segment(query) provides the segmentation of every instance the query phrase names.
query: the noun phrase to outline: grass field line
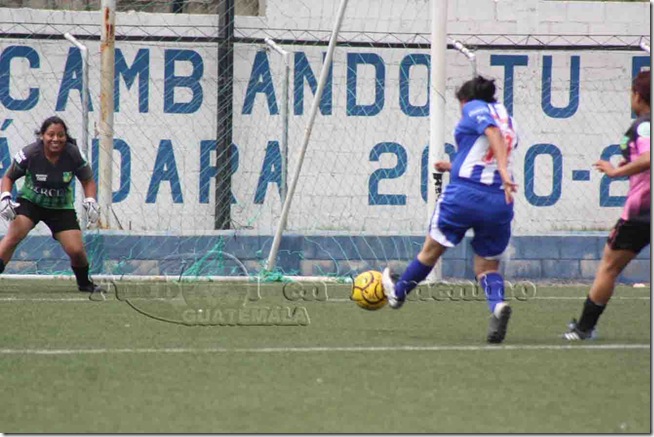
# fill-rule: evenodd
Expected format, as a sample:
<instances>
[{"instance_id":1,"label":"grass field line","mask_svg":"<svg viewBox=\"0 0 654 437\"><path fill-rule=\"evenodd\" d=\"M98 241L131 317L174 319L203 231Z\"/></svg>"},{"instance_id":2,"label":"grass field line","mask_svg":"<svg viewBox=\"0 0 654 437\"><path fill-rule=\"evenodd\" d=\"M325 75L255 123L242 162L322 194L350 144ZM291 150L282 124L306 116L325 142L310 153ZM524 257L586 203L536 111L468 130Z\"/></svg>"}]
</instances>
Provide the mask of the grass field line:
<instances>
[{"instance_id":1,"label":"grass field line","mask_svg":"<svg viewBox=\"0 0 654 437\"><path fill-rule=\"evenodd\" d=\"M553 350L596 350L600 351L613 350L650 350L650 344L551 344L549 345L505 345L501 346L485 345L444 345L422 346L362 346L286 347L220 348L116 348L72 349L0 349L0 355L69 355L92 354L173 354L185 353L195 354L264 353L318 353L341 352L443 352L454 351L458 352L493 351Z\"/></svg>"},{"instance_id":2,"label":"grass field line","mask_svg":"<svg viewBox=\"0 0 654 437\"><path fill-rule=\"evenodd\" d=\"M87 297L29 297L12 296L8 297L0 297L0 303L7 302L86 302L91 300ZM526 299L519 300L522 302L534 300L585 300L587 296L537 296ZM610 299L613 300L651 300L650 296L615 296ZM334 303L353 302L348 298L330 298L324 301L326 303L332 302ZM168 300L153 298L151 299L143 299L146 300ZM463 300L465 299L457 299L457 301Z\"/></svg>"},{"instance_id":3,"label":"grass field line","mask_svg":"<svg viewBox=\"0 0 654 437\"><path fill-rule=\"evenodd\" d=\"M38 298L22 297L0 297L0 302L76 302L89 301L89 297L61 297L57 298L53 297Z\"/></svg>"},{"instance_id":4,"label":"grass field line","mask_svg":"<svg viewBox=\"0 0 654 437\"><path fill-rule=\"evenodd\" d=\"M519 299L515 299L521 302L531 301L532 300L586 300L587 296L537 296L533 297ZM610 299L613 300L650 300L650 296L615 296ZM330 298L324 302L351 302L351 300L346 298ZM457 298L456 301L465 301L465 298ZM479 298L479 300L486 300L483 298ZM477 298L469 300L477 300ZM514 300L513 298L508 301ZM446 300L445 298L440 300Z\"/></svg>"}]
</instances>

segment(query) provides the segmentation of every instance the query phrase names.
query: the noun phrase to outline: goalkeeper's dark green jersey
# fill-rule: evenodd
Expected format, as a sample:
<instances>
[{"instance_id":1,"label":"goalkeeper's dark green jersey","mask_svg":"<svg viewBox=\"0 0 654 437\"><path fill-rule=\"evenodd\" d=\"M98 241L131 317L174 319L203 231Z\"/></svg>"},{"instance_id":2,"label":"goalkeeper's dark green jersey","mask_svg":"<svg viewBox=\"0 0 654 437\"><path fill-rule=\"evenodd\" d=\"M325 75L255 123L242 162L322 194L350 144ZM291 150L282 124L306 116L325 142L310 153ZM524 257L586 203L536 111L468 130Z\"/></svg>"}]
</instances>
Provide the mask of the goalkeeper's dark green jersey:
<instances>
[{"instance_id":1,"label":"goalkeeper's dark green jersey","mask_svg":"<svg viewBox=\"0 0 654 437\"><path fill-rule=\"evenodd\" d=\"M81 182L92 178L92 171L86 160L75 143L68 142L62 151L56 163L52 163L46 158L43 141L39 140L25 147L15 155L11 165L6 174L13 182L25 175L25 182L19 192L19 197L26 199L44 208L57 209L74 209L72 180L76 176Z\"/></svg>"}]
</instances>

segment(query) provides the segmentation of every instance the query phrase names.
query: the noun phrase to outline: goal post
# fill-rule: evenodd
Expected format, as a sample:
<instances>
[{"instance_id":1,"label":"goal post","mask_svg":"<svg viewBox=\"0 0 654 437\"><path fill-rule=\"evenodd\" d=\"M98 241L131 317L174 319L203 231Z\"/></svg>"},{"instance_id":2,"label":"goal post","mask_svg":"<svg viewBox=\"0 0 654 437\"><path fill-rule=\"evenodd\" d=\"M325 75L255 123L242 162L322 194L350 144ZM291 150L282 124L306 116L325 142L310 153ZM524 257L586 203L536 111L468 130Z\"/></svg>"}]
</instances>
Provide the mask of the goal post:
<instances>
[{"instance_id":1,"label":"goal post","mask_svg":"<svg viewBox=\"0 0 654 437\"><path fill-rule=\"evenodd\" d=\"M444 147L445 143L446 67L446 60L445 55L447 47L447 16L448 0L431 0L431 18L430 77L429 96L430 102L429 131L428 174L432 174L433 190L428 188L427 217L427 224L431 219L435 206L442 191L443 173L435 170L434 166L435 162L444 158L445 154ZM442 261L440 259L427 278L427 282L432 283L442 281Z\"/></svg>"},{"instance_id":2,"label":"goal post","mask_svg":"<svg viewBox=\"0 0 654 437\"><path fill-rule=\"evenodd\" d=\"M89 100L89 59L87 47L67 31L63 37L80 50L82 62L82 78L81 101L81 112L80 135L79 147L85 159L89 159L88 139L89 137L89 112L88 108ZM81 203L85 196L81 184L77 184L76 195L77 193L77 203L81 205ZM86 214L82 214L79 219L81 228L86 230L87 224Z\"/></svg>"},{"instance_id":3,"label":"goal post","mask_svg":"<svg viewBox=\"0 0 654 437\"><path fill-rule=\"evenodd\" d=\"M321 71L316 94L311 107L309 119L304 132L304 136L294 174L287 192L284 197L282 211L280 219L277 225L274 237L270 251L266 268L269 271L274 270L278 251L285 228L288 216L299 178L307 149L310 141L313 127L330 69L337 38L342 24L348 0L341 0L335 20L328 47L327 52Z\"/></svg>"},{"instance_id":4,"label":"goal post","mask_svg":"<svg viewBox=\"0 0 654 437\"><path fill-rule=\"evenodd\" d=\"M288 141L289 119L289 87L291 63L291 53L283 48L270 38L266 38L265 41L268 46L282 57L283 63L283 74L281 94L280 112L281 120L281 138L280 143L281 165L281 185L280 200L284 203L287 196L288 188L287 178L288 170Z\"/></svg>"},{"instance_id":5,"label":"goal post","mask_svg":"<svg viewBox=\"0 0 654 437\"><path fill-rule=\"evenodd\" d=\"M100 111L98 123L98 130L100 134L98 164L98 203L100 207L100 227L108 229L112 228L113 179L112 175L114 140L114 116L115 108L114 95L115 59L116 0L102 0L101 6L102 10L101 43L100 47L101 57L100 86Z\"/></svg>"}]
</instances>

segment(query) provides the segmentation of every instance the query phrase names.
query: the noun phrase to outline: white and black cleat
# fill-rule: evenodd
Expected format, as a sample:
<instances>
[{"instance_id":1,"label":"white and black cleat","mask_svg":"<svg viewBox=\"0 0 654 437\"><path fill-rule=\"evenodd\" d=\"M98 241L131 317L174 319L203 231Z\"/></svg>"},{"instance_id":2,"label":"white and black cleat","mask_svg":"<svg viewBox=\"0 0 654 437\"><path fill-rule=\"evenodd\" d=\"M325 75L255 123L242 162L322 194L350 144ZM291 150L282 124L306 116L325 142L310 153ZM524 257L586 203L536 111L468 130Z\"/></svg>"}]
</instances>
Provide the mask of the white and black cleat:
<instances>
[{"instance_id":1,"label":"white and black cleat","mask_svg":"<svg viewBox=\"0 0 654 437\"><path fill-rule=\"evenodd\" d=\"M503 342L505 338L509 321L512 313L511 307L505 302L502 302L497 304L493 313L490 318L487 337L487 343L498 344Z\"/></svg>"},{"instance_id":2,"label":"white and black cleat","mask_svg":"<svg viewBox=\"0 0 654 437\"><path fill-rule=\"evenodd\" d=\"M390 268L386 267L382 274L382 284L384 293L388 301L389 305L392 309L398 309L402 307L405 301L405 298L399 299L395 291L395 285L398 279L398 276L391 273Z\"/></svg>"},{"instance_id":3,"label":"white and black cleat","mask_svg":"<svg viewBox=\"0 0 654 437\"><path fill-rule=\"evenodd\" d=\"M597 333L595 329L591 329L590 331L584 331L578 328L577 320L573 319L568 325L568 331L562 335L562 338L568 341L572 341L595 340L597 337Z\"/></svg>"}]
</instances>

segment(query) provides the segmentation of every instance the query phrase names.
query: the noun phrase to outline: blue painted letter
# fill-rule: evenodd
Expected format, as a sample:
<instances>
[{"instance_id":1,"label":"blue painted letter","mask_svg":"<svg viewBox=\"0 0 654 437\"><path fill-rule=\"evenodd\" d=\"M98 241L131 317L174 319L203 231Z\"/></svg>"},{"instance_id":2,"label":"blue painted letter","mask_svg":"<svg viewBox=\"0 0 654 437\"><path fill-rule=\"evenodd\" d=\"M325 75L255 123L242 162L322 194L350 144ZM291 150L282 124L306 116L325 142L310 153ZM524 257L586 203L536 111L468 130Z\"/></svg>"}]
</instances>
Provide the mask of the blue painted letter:
<instances>
[{"instance_id":1,"label":"blue painted letter","mask_svg":"<svg viewBox=\"0 0 654 437\"><path fill-rule=\"evenodd\" d=\"M372 116L376 115L383 109L384 103L385 73L385 66L383 60L379 55L372 53L348 53L347 58L347 116ZM362 64L372 65L375 70L375 99L373 103L366 105L361 105L357 104L357 67Z\"/></svg>"}]
</instances>

